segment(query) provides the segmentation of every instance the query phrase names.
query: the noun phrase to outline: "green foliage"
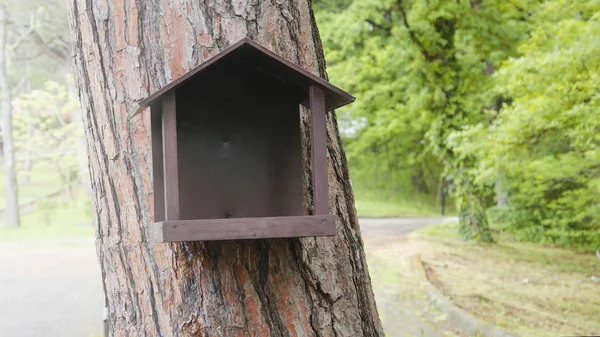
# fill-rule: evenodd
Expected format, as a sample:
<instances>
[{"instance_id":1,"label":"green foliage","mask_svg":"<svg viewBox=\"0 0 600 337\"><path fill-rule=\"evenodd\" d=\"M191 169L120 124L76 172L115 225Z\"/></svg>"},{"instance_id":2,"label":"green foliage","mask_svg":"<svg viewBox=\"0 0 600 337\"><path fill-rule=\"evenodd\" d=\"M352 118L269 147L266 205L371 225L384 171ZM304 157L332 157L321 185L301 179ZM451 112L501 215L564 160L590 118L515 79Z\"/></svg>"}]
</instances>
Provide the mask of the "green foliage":
<instances>
[{"instance_id":1,"label":"green foliage","mask_svg":"<svg viewBox=\"0 0 600 337\"><path fill-rule=\"evenodd\" d=\"M491 241L487 213L524 239L596 250L600 244L600 152L599 67L600 1L541 0L537 1L513 0L432 1L322 0L316 2L317 17L328 62L328 70L331 80L358 96L356 103L337 112L353 178L358 189L368 187L393 193L418 191L434 195L439 190L440 175L451 176L463 237ZM498 206L494 207L494 191Z\"/></svg>"},{"instance_id":2,"label":"green foliage","mask_svg":"<svg viewBox=\"0 0 600 337\"><path fill-rule=\"evenodd\" d=\"M326 11L320 15L322 36L329 63L329 74L333 80L348 89L358 97L358 101L340 114L341 126L352 124L343 120L355 121L353 133L347 141L349 162L353 168L358 167L361 172L373 166L375 186L379 185L378 176L379 162L390 157L384 170L399 173L403 181L411 181L410 187L399 183L402 189L411 188L430 193L434 192L441 173L453 175L458 187L454 189L465 237L491 241L484 209L484 191L474 184L472 177L466 172L476 162L469 156L457 156L448 140L452 133L467 125L473 125L485 120L484 109L495 104L496 98L490 90L494 83L489 71L515 52L516 44L524 38L529 26L523 18L528 14L522 9L527 2L484 1L479 2L459 1L390 1L356 0L340 11ZM385 185L393 187L396 183L389 178Z\"/></svg>"},{"instance_id":3,"label":"green foliage","mask_svg":"<svg viewBox=\"0 0 600 337\"><path fill-rule=\"evenodd\" d=\"M355 1L341 10L317 13L328 62L328 72L334 82L347 89L360 98L352 105L337 112L343 135L347 145L347 156L352 168L353 178L357 185L391 191L435 193L441 169L439 160L424 150L426 145L422 140L425 133L427 121L420 117L407 113L407 106L398 103L405 99L406 76L402 76L406 55L398 55L399 47L393 43L394 35L390 21L398 19L391 17L390 9L391 3L378 1Z\"/></svg>"},{"instance_id":4,"label":"green foliage","mask_svg":"<svg viewBox=\"0 0 600 337\"><path fill-rule=\"evenodd\" d=\"M35 161L45 160L49 161L60 175L63 183L68 184L76 180L78 167L77 162L77 149L75 143L78 133L83 132L72 119L78 115L79 105L77 99L70 94L64 86L55 82L47 82L42 90L36 90L20 95L14 102L13 122L14 126L15 147L17 152L32 157Z\"/></svg>"},{"instance_id":5,"label":"green foliage","mask_svg":"<svg viewBox=\"0 0 600 337\"><path fill-rule=\"evenodd\" d=\"M537 24L529 39L523 43L519 49L521 56L506 61L498 73L496 93L512 100L498 112L490 111L489 116L492 121L489 126L481 124L465 129L457 140L461 153L474 154L478 157L480 165L474 172L481 184L492 184L500 178L508 195L508 203L494 210L495 217L523 239L593 250L600 249L600 61L600 43L597 38L600 33L600 2L582 2L575 11L573 2L554 1L543 6L535 19Z\"/></svg>"},{"instance_id":6,"label":"green foliage","mask_svg":"<svg viewBox=\"0 0 600 337\"><path fill-rule=\"evenodd\" d=\"M46 198L48 199L43 199L36 202L36 205L38 213L41 218L42 222L46 225L50 225L54 214L54 211L57 207L57 200L50 198Z\"/></svg>"}]
</instances>

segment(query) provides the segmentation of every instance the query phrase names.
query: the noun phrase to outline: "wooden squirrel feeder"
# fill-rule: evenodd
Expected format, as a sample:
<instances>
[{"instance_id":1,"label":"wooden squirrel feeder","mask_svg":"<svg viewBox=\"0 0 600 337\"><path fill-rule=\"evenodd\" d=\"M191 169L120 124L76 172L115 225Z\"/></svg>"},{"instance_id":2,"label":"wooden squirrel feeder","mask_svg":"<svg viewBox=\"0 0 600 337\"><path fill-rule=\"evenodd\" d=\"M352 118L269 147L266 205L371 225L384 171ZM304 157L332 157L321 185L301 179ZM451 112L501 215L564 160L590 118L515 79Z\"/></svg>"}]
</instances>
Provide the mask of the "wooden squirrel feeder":
<instances>
[{"instance_id":1,"label":"wooden squirrel feeder","mask_svg":"<svg viewBox=\"0 0 600 337\"><path fill-rule=\"evenodd\" d=\"M154 192L154 223L148 226L149 240L157 242L192 241L319 236L335 235L335 216L329 215L327 162L326 111L338 108L354 101L354 97L248 39L243 39L140 102L135 115L150 106ZM299 104L310 108L311 159L313 195L313 215L304 215L303 198L303 180Z\"/></svg>"}]
</instances>

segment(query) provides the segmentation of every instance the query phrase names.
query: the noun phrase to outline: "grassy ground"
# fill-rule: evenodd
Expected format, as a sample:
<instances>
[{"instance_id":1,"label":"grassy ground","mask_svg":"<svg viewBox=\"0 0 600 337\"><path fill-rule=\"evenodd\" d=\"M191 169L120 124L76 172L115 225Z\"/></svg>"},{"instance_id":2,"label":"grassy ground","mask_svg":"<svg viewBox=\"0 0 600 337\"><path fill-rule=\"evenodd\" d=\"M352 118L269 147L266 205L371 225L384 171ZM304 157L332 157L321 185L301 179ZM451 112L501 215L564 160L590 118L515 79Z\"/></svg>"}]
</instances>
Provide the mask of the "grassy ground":
<instances>
[{"instance_id":1,"label":"grassy ground","mask_svg":"<svg viewBox=\"0 0 600 337\"><path fill-rule=\"evenodd\" d=\"M47 210L40 210L21 216L21 227L17 228L0 228L0 241L21 241L51 239L76 238L83 237L93 237L94 233L91 214L89 208L83 200L76 201L64 204L57 200L55 206Z\"/></svg>"},{"instance_id":2,"label":"grassy ground","mask_svg":"<svg viewBox=\"0 0 600 337\"><path fill-rule=\"evenodd\" d=\"M501 235L495 245L474 245L463 242L456 234L456 224L446 224L431 227L411 235L411 239L419 243L428 274L433 283L458 305L482 319L523 336L600 335L600 260L592 254L581 254L567 250L517 242L507 235Z\"/></svg>"},{"instance_id":3,"label":"grassy ground","mask_svg":"<svg viewBox=\"0 0 600 337\"><path fill-rule=\"evenodd\" d=\"M41 195L47 194L60 188L60 176L54 167L46 162L42 162L33 165L29 182L25 183L26 172L22 169L17 172L17 176L19 187L19 204L33 199ZM5 207L5 195L4 170L0 168L0 208Z\"/></svg>"},{"instance_id":4,"label":"grassy ground","mask_svg":"<svg viewBox=\"0 0 600 337\"><path fill-rule=\"evenodd\" d=\"M436 201L435 196L412 194L414 195L405 195L401 193L391 193L388 191L381 191L371 190L355 186L355 203L358 215L362 217L382 217L433 216L440 215L440 207ZM447 213L453 213L452 208L446 208Z\"/></svg>"},{"instance_id":5,"label":"grassy ground","mask_svg":"<svg viewBox=\"0 0 600 337\"><path fill-rule=\"evenodd\" d=\"M63 197L55 197L38 201L33 212L21 215L21 228L5 228L0 225L0 241L19 241L68 238L90 237L94 234L91 209L87 197L82 191L74 190L72 196L73 200L69 202ZM60 178L54 167L46 163L39 163L33 166L29 183L24 182L25 173L22 171L18 172L19 188L19 203L23 203L52 192L60 188ZM4 179L0 173L0 208L4 207L5 203L4 192Z\"/></svg>"}]
</instances>

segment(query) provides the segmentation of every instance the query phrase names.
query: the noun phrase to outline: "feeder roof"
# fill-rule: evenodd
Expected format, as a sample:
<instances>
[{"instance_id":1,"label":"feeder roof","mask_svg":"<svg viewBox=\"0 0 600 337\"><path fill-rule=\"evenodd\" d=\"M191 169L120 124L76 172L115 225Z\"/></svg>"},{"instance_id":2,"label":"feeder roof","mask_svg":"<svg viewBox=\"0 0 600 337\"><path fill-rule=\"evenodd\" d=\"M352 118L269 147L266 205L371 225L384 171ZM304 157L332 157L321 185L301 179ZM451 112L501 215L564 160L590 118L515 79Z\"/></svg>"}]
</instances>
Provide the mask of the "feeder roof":
<instances>
[{"instance_id":1,"label":"feeder roof","mask_svg":"<svg viewBox=\"0 0 600 337\"><path fill-rule=\"evenodd\" d=\"M269 76L277 83L282 83L308 98L308 91L310 86L318 86L325 92L326 110L332 110L353 102L355 98L348 93L276 54L248 38L244 38L203 63L139 102L137 107L132 116L136 115L155 102L163 95L183 85L189 80L199 75L206 70L230 64L229 62L243 63L245 66L252 67Z\"/></svg>"}]
</instances>

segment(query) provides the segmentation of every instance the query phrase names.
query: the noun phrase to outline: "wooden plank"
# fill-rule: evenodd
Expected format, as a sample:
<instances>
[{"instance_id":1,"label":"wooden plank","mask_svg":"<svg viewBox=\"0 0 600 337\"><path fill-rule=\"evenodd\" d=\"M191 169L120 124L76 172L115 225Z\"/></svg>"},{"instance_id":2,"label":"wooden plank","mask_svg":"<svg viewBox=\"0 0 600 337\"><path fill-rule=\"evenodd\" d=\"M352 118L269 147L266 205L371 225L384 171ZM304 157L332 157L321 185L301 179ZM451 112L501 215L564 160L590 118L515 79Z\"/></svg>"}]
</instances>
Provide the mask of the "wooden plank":
<instances>
[{"instance_id":1,"label":"wooden plank","mask_svg":"<svg viewBox=\"0 0 600 337\"><path fill-rule=\"evenodd\" d=\"M178 170L177 130L176 127L176 98L175 91L170 91L162 98L162 137L163 157L164 179L165 203L165 220L179 220L179 193Z\"/></svg>"},{"instance_id":2,"label":"wooden plank","mask_svg":"<svg viewBox=\"0 0 600 337\"><path fill-rule=\"evenodd\" d=\"M356 99L353 96L316 75L289 61L248 38L244 38L233 44L218 54L174 80L138 103L137 107L129 115L130 118L138 114L161 97L181 85L187 80L214 64L232 54L243 49L252 49L262 55L262 59L266 60L275 67L280 75L286 77L293 82L301 82L301 84L306 90L306 84L318 86L324 90L330 98L331 103L329 108L332 110L352 102ZM282 69L288 75L281 73Z\"/></svg>"},{"instance_id":3,"label":"wooden plank","mask_svg":"<svg viewBox=\"0 0 600 337\"><path fill-rule=\"evenodd\" d=\"M165 221L165 206L164 183L163 155L162 140L162 127L161 108L160 104L153 104L151 107L151 130L153 173L153 179L154 217L154 222Z\"/></svg>"},{"instance_id":4,"label":"wooden plank","mask_svg":"<svg viewBox=\"0 0 600 337\"><path fill-rule=\"evenodd\" d=\"M297 237L330 236L335 235L337 216L305 216L283 217L243 218L224 219L190 220L168 221L151 224L148 229L148 233L152 242L210 241L217 240L256 239L265 238L288 238Z\"/></svg>"},{"instance_id":5,"label":"wooden plank","mask_svg":"<svg viewBox=\"0 0 600 337\"><path fill-rule=\"evenodd\" d=\"M311 135L312 155L311 160L312 176L314 215L325 215L329 214L328 185L327 150L326 120L325 99L324 93L319 87L311 86L309 90L309 94L311 117Z\"/></svg>"}]
</instances>

